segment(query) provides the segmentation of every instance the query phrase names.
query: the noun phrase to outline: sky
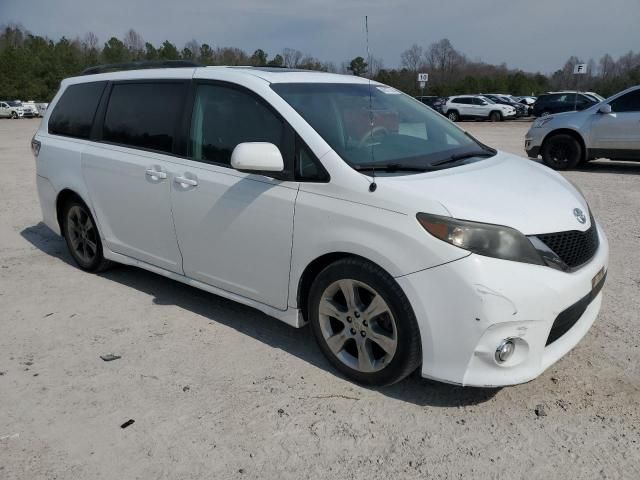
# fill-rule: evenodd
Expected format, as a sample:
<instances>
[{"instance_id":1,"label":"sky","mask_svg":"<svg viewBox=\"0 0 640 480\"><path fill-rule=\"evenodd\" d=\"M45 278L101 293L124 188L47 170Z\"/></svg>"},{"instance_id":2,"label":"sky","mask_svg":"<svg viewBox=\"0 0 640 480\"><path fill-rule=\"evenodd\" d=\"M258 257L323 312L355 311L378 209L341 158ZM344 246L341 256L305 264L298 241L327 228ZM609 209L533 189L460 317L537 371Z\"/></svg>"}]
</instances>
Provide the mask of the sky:
<instances>
[{"instance_id":1,"label":"sky","mask_svg":"<svg viewBox=\"0 0 640 480\"><path fill-rule=\"evenodd\" d=\"M250 53L260 47L272 56L284 48L295 48L325 61L332 61L338 65L359 55L366 57L364 17L368 15L371 56L382 58L385 68L399 67L401 53L415 43L424 47L442 38L449 38L455 48L472 60L479 60L534 72L550 73L561 67L571 54L586 60L593 58L597 61L605 52L617 57L633 49L640 50L640 0L320 0L0 0L0 25L17 23L33 33L53 38L83 36L88 30L97 34L102 44L112 36L122 38L128 29L133 28L155 46L168 39L180 48L191 39L214 46L236 46Z\"/></svg>"}]
</instances>

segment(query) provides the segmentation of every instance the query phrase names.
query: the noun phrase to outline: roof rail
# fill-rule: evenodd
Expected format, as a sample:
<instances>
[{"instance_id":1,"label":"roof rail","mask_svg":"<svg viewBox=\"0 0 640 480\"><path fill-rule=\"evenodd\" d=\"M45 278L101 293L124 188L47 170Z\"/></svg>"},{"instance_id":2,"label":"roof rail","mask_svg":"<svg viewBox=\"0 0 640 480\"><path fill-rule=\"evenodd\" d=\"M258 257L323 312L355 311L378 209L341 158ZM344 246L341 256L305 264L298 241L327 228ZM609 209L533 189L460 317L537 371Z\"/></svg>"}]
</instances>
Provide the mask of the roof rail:
<instances>
[{"instance_id":1,"label":"roof rail","mask_svg":"<svg viewBox=\"0 0 640 480\"><path fill-rule=\"evenodd\" d=\"M141 61L122 63L107 64L90 67L82 71L80 75L89 75L121 70L131 70L157 68L170 68L193 67L198 67L203 66L198 63L186 60L162 60L160 61Z\"/></svg>"}]
</instances>

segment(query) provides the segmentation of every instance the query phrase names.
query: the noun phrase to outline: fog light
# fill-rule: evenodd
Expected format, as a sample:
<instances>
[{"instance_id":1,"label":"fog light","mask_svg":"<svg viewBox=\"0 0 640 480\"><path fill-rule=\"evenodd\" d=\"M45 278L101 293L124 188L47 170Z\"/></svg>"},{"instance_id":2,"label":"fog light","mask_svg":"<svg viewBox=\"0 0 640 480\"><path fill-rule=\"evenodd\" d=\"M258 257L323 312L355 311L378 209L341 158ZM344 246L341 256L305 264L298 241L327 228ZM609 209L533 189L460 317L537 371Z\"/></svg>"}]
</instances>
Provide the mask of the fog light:
<instances>
[{"instance_id":1,"label":"fog light","mask_svg":"<svg viewBox=\"0 0 640 480\"><path fill-rule=\"evenodd\" d=\"M499 363L503 363L507 361L511 357L515 350L515 343L509 339L504 339L498 346L495 353L495 360Z\"/></svg>"}]
</instances>

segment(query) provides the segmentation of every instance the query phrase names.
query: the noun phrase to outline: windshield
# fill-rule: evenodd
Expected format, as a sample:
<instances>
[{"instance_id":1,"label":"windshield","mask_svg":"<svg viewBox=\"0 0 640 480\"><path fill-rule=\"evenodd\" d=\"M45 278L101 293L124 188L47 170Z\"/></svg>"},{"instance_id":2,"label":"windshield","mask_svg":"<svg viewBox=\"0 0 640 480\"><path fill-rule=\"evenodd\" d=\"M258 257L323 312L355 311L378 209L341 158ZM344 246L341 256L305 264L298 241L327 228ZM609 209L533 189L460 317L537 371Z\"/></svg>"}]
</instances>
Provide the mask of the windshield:
<instances>
[{"instance_id":1,"label":"windshield","mask_svg":"<svg viewBox=\"0 0 640 480\"><path fill-rule=\"evenodd\" d=\"M374 84L370 86L365 84L291 83L271 84L272 89L296 110L348 164L357 169L363 169L370 166L392 170L432 169L439 165L443 168L479 160L495 153L452 124L442 116L420 102L390 87ZM469 155L479 151L479 156Z\"/></svg>"}]
</instances>

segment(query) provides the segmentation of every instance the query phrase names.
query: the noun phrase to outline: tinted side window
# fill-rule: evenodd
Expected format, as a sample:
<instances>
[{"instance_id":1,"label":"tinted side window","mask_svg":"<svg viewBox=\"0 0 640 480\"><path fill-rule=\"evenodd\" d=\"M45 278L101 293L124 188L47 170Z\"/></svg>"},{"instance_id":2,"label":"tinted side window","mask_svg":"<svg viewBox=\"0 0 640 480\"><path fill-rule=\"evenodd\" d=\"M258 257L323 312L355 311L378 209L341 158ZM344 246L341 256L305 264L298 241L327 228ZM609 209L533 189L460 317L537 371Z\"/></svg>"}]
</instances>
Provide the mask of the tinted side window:
<instances>
[{"instance_id":1,"label":"tinted side window","mask_svg":"<svg viewBox=\"0 0 640 480\"><path fill-rule=\"evenodd\" d=\"M55 107L49 120L48 129L49 133L87 139L90 135L93 122L97 107L107 82L92 82L73 85L69 86L64 92Z\"/></svg>"},{"instance_id":2,"label":"tinted side window","mask_svg":"<svg viewBox=\"0 0 640 480\"><path fill-rule=\"evenodd\" d=\"M640 89L633 91L628 93L610 102L611 107L613 112L640 112Z\"/></svg>"},{"instance_id":3,"label":"tinted side window","mask_svg":"<svg viewBox=\"0 0 640 480\"><path fill-rule=\"evenodd\" d=\"M214 85L199 85L196 92L191 125L189 152L194 160L207 161L229 165L232 152L237 145L244 142L269 142L277 146L284 155L283 142L284 126L282 121L256 97L246 92L229 87Z\"/></svg>"},{"instance_id":4,"label":"tinted side window","mask_svg":"<svg viewBox=\"0 0 640 480\"><path fill-rule=\"evenodd\" d=\"M123 83L114 85L111 92L104 122L102 139L105 141L123 145L171 153L178 123L180 119L184 100L185 87L184 83L165 82L167 83Z\"/></svg>"},{"instance_id":5,"label":"tinted side window","mask_svg":"<svg viewBox=\"0 0 640 480\"><path fill-rule=\"evenodd\" d=\"M449 102L454 103L462 103L460 98L454 98Z\"/></svg>"}]
</instances>

